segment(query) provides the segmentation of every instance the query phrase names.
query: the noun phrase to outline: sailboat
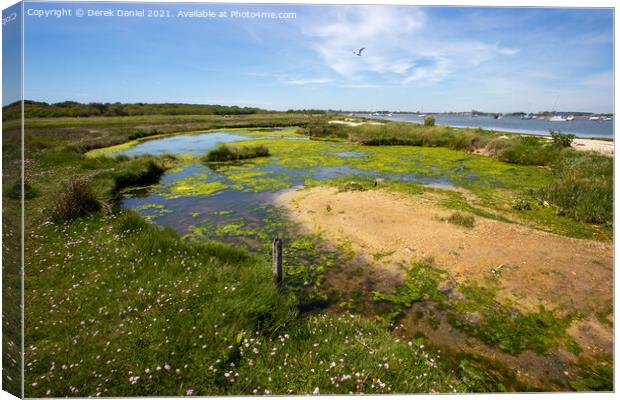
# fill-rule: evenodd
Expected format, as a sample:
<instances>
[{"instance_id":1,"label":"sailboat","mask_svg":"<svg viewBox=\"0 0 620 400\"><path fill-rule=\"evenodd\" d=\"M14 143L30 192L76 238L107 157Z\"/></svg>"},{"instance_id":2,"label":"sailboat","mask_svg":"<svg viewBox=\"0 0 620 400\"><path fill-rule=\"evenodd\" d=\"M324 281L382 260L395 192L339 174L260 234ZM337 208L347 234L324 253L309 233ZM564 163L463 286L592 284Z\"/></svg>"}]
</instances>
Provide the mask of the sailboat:
<instances>
[{"instance_id":1,"label":"sailboat","mask_svg":"<svg viewBox=\"0 0 620 400\"><path fill-rule=\"evenodd\" d=\"M548 120L551 122L563 122L567 120L562 116L560 115L556 115L556 109L557 103L559 99L559 95L558 95L554 103L553 110L554 115L549 118Z\"/></svg>"}]
</instances>

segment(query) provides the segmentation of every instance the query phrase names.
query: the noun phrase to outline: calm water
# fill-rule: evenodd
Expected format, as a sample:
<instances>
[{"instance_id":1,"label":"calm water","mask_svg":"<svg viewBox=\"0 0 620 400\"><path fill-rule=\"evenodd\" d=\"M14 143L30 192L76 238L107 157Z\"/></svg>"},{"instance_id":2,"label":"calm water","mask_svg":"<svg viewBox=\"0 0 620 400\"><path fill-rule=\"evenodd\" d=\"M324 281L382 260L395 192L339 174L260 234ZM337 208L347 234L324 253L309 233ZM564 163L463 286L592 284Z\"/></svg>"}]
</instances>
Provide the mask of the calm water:
<instances>
[{"instance_id":1,"label":"calm water","mask_svg":"<svg viewBox=\"0 0 620 400\"><path fill-rule=\"evenodd\" d=\"M614 130L613 121L592 121L586 118L577 118L572 121L555 122L537 119L523 120L519 118L511 117L505 117L502 119L495 119L491 117L482 116L478 117L445 115L439 115L433 114L438 125L445 125L455 127L464 127L477 128L479 127L490 130L528 134L537 134L548 135L550 129L567 133L575 134L578 137L614 138ZM417 114L397 114L391 117L381 117L384 119L396 121L403 121L417 123L423 123L423 118L417 116ZM358 115L365 117L368 115Z\"/></svg>"},{"instance_id":2,"label":"calm water","mask_svg":"<svg viewBox=\"0 0 620 400\"><path fill-rule=\"evenodd\" d=\"M180 135L168 137L160 139L148 140L141 142L135 146L117 153L117 155L124 155L131 156L149 154L153 155L174 154L184 154L201 155L206 154L206 150L214 148L221 143L230 143L244 140L248 140L248 137L228 132L214 132L208 134Z\"/></svg>"}]
</instances>

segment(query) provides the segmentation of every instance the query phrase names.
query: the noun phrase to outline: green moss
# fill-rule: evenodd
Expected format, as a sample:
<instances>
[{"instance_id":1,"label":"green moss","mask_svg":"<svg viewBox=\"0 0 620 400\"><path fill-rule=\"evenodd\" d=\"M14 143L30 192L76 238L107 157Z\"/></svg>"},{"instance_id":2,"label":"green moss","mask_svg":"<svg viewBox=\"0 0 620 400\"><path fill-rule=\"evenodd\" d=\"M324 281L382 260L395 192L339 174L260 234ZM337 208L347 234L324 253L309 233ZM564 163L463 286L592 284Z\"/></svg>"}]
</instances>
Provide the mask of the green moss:
<instances>
[{"instance_id":1,"label":"green moss","mask_svg":"<svg viewBox=\"0 0 620 400\"><path fill-rule=\"evenodd\" d=\"M443 272L432 266L432 261L428 260L423 260L414 263L407 272L406 279L404 284L396 287L393 293L385 293L377 291L373 291L373 300L381 302L386 302L391 304L390 308L378 318L383 324L389 325L402 315L404 311L412 306L415 302L426 301L431 301L440 302L447 299L446 295L438 290L438 285L441 280Z\"/></svg>"}]
</instances>

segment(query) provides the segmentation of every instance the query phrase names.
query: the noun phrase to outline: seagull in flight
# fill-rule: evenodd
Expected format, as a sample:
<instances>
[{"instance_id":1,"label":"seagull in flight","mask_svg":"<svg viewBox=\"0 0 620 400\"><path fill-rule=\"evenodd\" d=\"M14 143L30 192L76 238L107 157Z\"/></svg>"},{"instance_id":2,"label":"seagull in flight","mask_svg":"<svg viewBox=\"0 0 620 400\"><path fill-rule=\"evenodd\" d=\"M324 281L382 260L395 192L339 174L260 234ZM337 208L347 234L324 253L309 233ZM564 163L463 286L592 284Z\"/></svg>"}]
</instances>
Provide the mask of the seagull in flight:
<instances>
[{"instance_id":1,"label":"seagull in flight","mask_svg":"<svg viewBox=\"0 0 620 400\"><path fill-rule=\"evenodd\" d=\"M356 53L355 51L352 53L358 56L361 56L362 55L362 51L365 50L365 47L360 48Z\"/></svg>"}]
</instances>

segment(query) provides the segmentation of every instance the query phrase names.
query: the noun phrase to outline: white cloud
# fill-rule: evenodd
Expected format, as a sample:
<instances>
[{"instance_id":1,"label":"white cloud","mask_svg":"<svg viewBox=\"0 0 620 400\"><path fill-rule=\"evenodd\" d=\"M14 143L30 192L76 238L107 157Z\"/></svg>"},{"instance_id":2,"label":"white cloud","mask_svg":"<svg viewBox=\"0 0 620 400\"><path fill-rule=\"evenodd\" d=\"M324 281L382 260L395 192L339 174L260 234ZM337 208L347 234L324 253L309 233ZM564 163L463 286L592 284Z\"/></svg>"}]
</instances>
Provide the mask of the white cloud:
<instances>
[{"instance_id":1,"label":"white cloud","mask_svg":"<svg viewBox=\"0 0 620 400\"><path fill-rule=\"evenodd\" d=\"M437 38L436 28L420 9L409 7L404 8L390 7L352 7L339 9L334 15L325 17L327 21L301 30L314 41L309 45L333 71L346 78L355 81L360 81L377 75L384 80L396 80L403 83L426 82L438 82L460 69L472 68L497 56L511 56L517 54L520 50L492 44L458 38ZM361 57L356 56L352 53L362 47L366 48Z\"/></svg>"}]
</instances>

